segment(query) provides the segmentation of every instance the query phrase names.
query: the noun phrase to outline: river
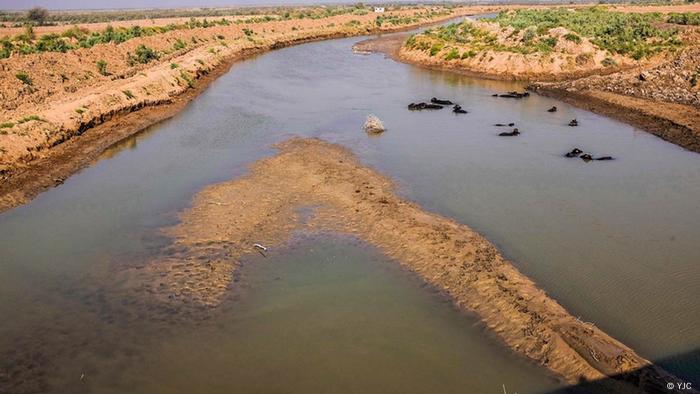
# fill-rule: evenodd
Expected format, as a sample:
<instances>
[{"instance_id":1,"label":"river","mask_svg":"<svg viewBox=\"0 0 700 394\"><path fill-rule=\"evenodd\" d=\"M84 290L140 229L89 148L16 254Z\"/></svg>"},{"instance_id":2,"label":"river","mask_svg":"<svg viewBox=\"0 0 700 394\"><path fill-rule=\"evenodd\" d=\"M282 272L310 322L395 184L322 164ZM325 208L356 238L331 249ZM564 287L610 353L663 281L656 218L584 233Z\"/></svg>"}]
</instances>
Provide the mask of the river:
<instances>
[{"instance_id":1,"label":"river","mask_svg":"<svg viewBox=\"0 0 700 394\"><path fill-rule=\"evenodd\" d=\"M143 304L119 292L118 273L158 252L166 242L157 230L172 223L201 187L245 174L248 163L275 152L270 145L294 135L317 137L349 147L363 161L395 179L403 196L476 229L497 245L514 264L568 309L684 379L700 384L700 264L700 156L627 125L536 95L520 100L493 98L492 93L523 89L521 85L424 70L374 55L352 54L351 47L361 37L312 43L274 51L238 63L179 114L111 148L99 161L25 205L0 215L0 368L13 372L0 381L26 391L117 393L190 392L499 392L540 393L562 387L545 371L507 350L470 315L458 312L445 300L367 245L341 236L307 237L299 233L290 246L265 258L249 257L223 306L193 316L177 314L150 320ZM470 112L461 116L444 111L408 112L406 104L435 97L452 99ZM562 157L575 146L617 160L587 163ZM370 139L360 128L369 113L377 114L389 131ZM504 139L493 124L515 122L523 135ZM554 104L560 109L555 114L545 111ZM573 117L581 126L567 127Z\"/></svg>"}]
</instances>

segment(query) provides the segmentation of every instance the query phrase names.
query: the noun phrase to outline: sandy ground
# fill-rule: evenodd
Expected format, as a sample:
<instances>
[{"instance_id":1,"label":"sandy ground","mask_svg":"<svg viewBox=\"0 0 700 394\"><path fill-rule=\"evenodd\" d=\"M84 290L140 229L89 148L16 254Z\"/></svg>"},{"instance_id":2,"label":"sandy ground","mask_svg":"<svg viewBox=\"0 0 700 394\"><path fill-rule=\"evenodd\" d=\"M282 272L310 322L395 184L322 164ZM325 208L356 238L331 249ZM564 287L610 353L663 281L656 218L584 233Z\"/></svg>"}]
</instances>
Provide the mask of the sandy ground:
<instances>
[{"instance_id":1,"label":"sandy ground","mask_svg":"<svg viewBox=\"0 0 700 394\"><path fill-rule=\"evenodd\" d=\"M146 294L153 295L163 302L178 305L184 302L212 307L218 305L225 296L242 255L255 252L255 242L272 248L284 242L292 232L301 230L341 232L351 234L375 246L451 298L458 307L474 313L511 348L558 374L570 383L623 373L631 373L629 383L637 389L664 390L668 375L655 366L636 375L634 371L650 363L590 323L580 321L549 297L502 256L492 244L469 228L450 219L425 211L419 206L397 196L392 181L362 164L345 148L319 140L295 138L279 144L279 154L254 163L248 176L207 187L193 198L192 206L181 214L181 223L163 231L174 240L162 257L130 274L141 281L151 282L151 289ZM614 390L627 388L623 383L611 383Z\"/></svg>"}]
</instances>

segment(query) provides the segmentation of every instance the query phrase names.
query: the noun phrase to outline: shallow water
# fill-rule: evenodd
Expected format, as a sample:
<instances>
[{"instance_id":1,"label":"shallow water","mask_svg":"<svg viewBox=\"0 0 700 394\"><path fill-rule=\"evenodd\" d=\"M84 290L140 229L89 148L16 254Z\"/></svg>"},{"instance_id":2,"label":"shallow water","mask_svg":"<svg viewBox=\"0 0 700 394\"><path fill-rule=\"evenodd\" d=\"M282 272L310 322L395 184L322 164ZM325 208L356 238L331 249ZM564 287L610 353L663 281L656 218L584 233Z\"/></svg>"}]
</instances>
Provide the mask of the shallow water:
<instances>
[{"instance_id":1,"label":"shallow water","mask_svg":"<svg viewBox=\"0 0 700 394\"><path fill-rule=\"evenodd\" d=\"M315 136L350 147L364 161L396 179L402 194L428 208L464 223L487 236L522 270L577 316L594 323L650 359L664 361L664 367L694 382L700 381L699 357L673 358L700 348L700 272L697 241L700 237L700 157L624 124L536 95L523 100L491 98L492 93L522 88L511 83L484 81L411 67L374 55L353 55L349 49L358 38L313 43L271 52L235 65L179 115L111 149L102 160L24 206L0 215L0 343L1 367L15 358L53 367L44 380L57 392L145 392L163 386L169 391L234 390L238 381L274 383L292 375L255 376L241 366L242 336L258 344L279 340L275 325L299 324L293 313L255 317L265 311L284 307L280 299L299 296L294 308L332 318L325 300L301 292L305 286L323 287L326 280L337 280L338 300L357 289L351 282L355 276L378 276L371 285L393 289L377 308L354 306L340 320L387 314L386 325L369 325L374 331L402 323L400 310L411 311L409 332L440 330L446 338L418 343L410 334L392 339L391 346L405 347L408 353L372 353L379 363L402 361L402 372L368 367L354 358L350 331L340 333L334 359L347 373L332 375L321 361L303 368L299 390L334 384L349 391L363 387L347 385L347 374L370 384L401 380L405 387L424 387L436 378L463 388L464 376L492 376L496 370L512 370L517 392L542 392L552 387L546 373L538 368L532 371L469 323L469 319L438 303L432 293L382 263L376 253L332 241L317 244L346 260L349 271L314 275L313 267L329 263L326 256L305 250L292 259L247 266L252 285L248 293L216 312L190 318L173 313L173 321L140 319L147 307L111 289L120 287L111 274L158 251L164 241L157 236L157 227L173 223L200 187L245 173L247 163L274 152L270 144L293 135ZM446 111L408 112L405 104L435 96L456 100L471 113L459 116ZM436 362L450 348L455 367L430 371L409 353L418 346ZM390 129L378 138L368 138L360 129L369 112L378 115ZM561 155L576 146L599 155L612 154L616 161L587 163ZM500 383L489 380L468 382L469 392L502 392ZM278 270L307 284L298 288L264 279ZM501 130L491 124L515 122L523 134L515 138L496 137ZM304 347L296 342L284 359L299 358ZM268 350L255 362L275 367ZM572 129L565 124L576 116L582 126ZM554 104L560 108L554 115L544 111ZM525 370L532 380L517 380Z\"/></svg>"},{"instance_id":2,"label":"shallow water","mask_svg":"<svg viewBox=\"0 0 700 394\"><path fill-rule=\"evenodd\" d=\"M456 312L442 297L421 286L417 279L367 245L345 237L316 237L297 239L291 246L274 251L267 258L253 256L247 260L230 301L223 305L213 319L191 327L178 329L146 355L141 363L95 383L98 387L118 387L114 392L193 392L213 393L248 392L308 393L313 392L413 392L436 393L463 392L464 387L481 387L486 392L500 392L502 385L520 392L531 392L556 387L554 380L543 375L541 370L509 352L494 350L494 340L485 340L482 329L474 325L473 319Z\"/></svg>"}]
</instances>

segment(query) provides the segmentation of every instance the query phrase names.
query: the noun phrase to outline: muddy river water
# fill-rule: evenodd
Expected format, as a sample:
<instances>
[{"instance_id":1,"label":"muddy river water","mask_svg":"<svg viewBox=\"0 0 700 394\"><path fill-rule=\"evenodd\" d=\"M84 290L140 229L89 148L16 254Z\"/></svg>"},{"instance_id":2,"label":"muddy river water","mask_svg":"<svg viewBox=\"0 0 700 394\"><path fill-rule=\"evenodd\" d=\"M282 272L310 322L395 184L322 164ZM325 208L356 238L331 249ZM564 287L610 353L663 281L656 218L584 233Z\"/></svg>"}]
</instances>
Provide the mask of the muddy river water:
<instances>
[{"instance_id":1,"label":"muddy river water","mask_svg":"<svg viewBox=\"0 0 700 394\"><path fill-rule=\"evenodd\" d=\"M493 93L523 88L518 84L476 79L420 69L374 55L352 54L351 47L360 37L307 44L270 52L237 64L176 117L151 128L110 149L98 162L26 205L0 215L0 392L121 393L341 392L502 393L545 393L562 387L549 373L506 349L471 316L457 311L443 298L369 246L345 236L296 234L290 244L266 257L249 256L222 306L197 313L173 311L155 316L120 283L120 272L158 252L167 242L157 230L173 223L201 187L244 174L248 163L275 152L270 145L294 135L317 137L349 147L362 161L397 180L401 194L430 210L463 222L492 240L515 265L575 315L592 323L684 380L700 384L700 157L632 127L537 95L521 100L494 98ZM436 96L459 102L469 113L458 116L448 111L408 112L406 104ZM389 131L371 139L360 128L370 112L382 119ZM589 163L561 156L575 147L617 160ZM515 122L523 135L501 138L495 123ZM580 127L567 127L571 118L578 118ZM554 104L559 112L545 112Z\"/></svg>"}]
</instances>

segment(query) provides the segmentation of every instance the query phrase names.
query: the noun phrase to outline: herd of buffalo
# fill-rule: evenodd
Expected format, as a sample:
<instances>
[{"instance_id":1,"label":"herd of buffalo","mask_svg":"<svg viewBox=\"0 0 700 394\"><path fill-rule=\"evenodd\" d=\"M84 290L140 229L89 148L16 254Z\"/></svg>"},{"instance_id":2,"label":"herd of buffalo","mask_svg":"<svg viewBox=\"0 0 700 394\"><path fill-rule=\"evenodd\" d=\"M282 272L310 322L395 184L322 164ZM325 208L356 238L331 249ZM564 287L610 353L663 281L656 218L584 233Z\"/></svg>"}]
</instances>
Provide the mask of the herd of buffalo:
<instances>
[{"instance_id":1,"label":"herd of buffalo","mask_svg":"<svg viewBox=\"0 0 700 394\"><path fill-rule=\"evenodd\" d=\"M410 103L407 108L412 111L429 110L439 110L452 105L452 112L458 114L464 114L469 113L459 105L449 100L439 99L434 97L428 102ZM586 162L596 160L600 161L613 160L614 158L610 156L606 156L594 157L592 154L583 152L580 148L575 148L563 155L568 158L579 158ZM526 92L511 91L503 94L493 94L492 97L511 98L520 99L529 97L530 93ZM518 128L514 128L509 132L501 132L497 136L506 137L511 137L520 135L521 133ZM502 127L513 127L515 123L504 124L498 123L493 126ZM572 119L567 126L574 127L578 126L577 119ZM552 113L557 111L557 107L553 106L546 111Z\"/></svg>"}]
</instances>

